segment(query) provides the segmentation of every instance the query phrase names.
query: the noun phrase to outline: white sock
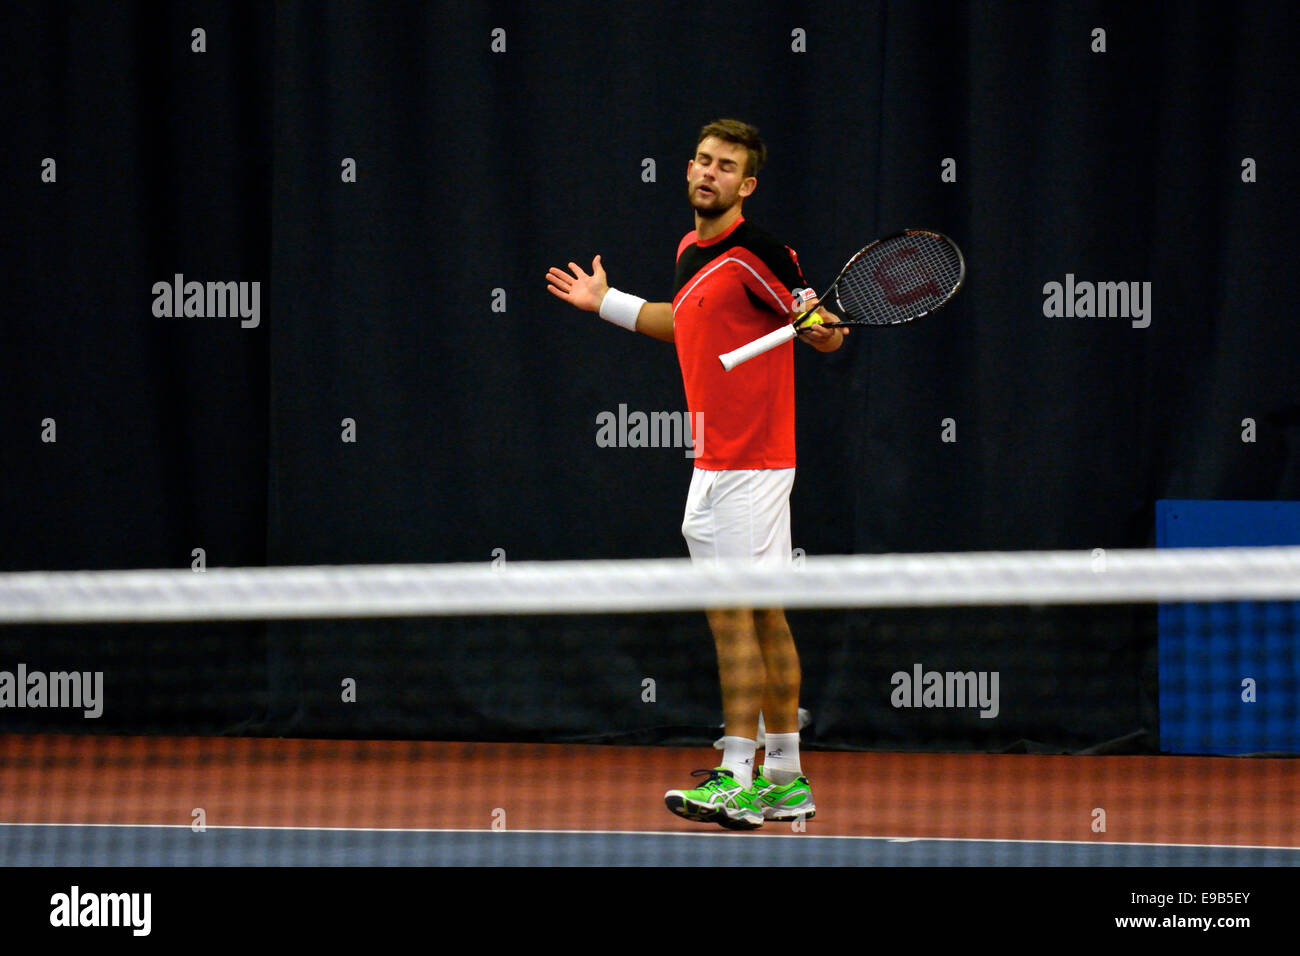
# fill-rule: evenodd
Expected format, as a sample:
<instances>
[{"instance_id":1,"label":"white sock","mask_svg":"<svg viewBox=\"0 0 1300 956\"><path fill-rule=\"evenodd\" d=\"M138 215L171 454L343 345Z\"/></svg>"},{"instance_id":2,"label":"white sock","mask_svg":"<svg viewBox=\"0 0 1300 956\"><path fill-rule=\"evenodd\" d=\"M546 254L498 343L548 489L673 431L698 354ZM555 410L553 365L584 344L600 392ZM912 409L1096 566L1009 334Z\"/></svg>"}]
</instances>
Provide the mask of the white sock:
<instances>
[{"instance_id":1,"label":"white sock","mask_svg":"<svg viewBox=\"0 0 1300 956\"><path fill-rule=\"evenodd\" d=\"M801 769L799 753L799 732L781 734L767 733L764 763L764 774L766 778L781 786L788 784L801 775Z\"/></svg>"},{"instance_id":2,"label":"white sock","mask_svg":"<svg viewBox=\"0 0 1300 956\"><path fill-rule=\"evenodd\" d=\"M752 787L755 754L758 747L755 740L734 736L724 736L724 751L721 766L730 772L737 781L747 790Z\"/></svg>"}]
</instances>

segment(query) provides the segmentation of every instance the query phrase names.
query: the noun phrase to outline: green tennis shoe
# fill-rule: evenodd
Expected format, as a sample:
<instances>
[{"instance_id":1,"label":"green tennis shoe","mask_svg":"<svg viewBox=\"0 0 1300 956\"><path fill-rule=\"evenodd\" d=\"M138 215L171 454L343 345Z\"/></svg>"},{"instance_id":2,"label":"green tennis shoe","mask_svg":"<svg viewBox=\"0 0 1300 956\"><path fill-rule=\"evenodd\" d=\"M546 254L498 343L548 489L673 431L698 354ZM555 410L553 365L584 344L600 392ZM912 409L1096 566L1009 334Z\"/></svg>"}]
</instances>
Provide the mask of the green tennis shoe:
<instances>
[{"instance_id":1,"label":"green tennis shoe","mask_svg":"<svg viewBox=\"0 0 1300 956\"><path fill-rule=\"evenodd\" d=\"M764 767L760 765L755 774L752 794L765 819L775 821L792 821L800 818L811 819L815 816L816 809L809 781L806 777L801 775L787 785L777 785L764 777Z\"/></svg>"},{"instance_id":2,"label":"green tennis shoe","mask_svg":"<svg viewBox=\"0 0 1300 956\"><path fill-rule=\"evenodd\" d=\"M670 790L665 795L665 803L670 811L689 820L716 823L728 829L747 830L762 827L764 815L753 790L745 790L728 770L720 768L693 771L692 776L708 775L708 779L698 789Z\"/></svg>"}]
</instances>

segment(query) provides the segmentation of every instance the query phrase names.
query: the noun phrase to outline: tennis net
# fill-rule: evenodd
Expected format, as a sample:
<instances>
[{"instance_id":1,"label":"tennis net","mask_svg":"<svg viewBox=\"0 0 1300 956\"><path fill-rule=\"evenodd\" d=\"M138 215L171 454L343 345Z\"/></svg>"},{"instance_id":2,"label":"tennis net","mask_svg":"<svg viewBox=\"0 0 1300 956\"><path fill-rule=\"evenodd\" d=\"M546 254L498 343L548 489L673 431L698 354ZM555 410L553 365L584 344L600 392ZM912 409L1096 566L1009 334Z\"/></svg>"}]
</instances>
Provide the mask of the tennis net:
<instances>
[{"instance_id":1,"label":"tennis net","mask_svg":"<svg viewBox=\"0 0 1300 956\"><path fill-rule=\"evenodd\" d=\"M1300 864L1300 773L1292 756L1300 750L1300 547L807 557L782 570L673 560L0 574L0 863L7 866L508 864L1257 865ZM700 785L690 772L719 765L722 712L716 660L704 608L784 608L802 662L801 764L816 797L816 816L769 820L746 834L670 814L663 793ZM760 700L761 668L747 687Z\"/></svg>"}]
</instances>

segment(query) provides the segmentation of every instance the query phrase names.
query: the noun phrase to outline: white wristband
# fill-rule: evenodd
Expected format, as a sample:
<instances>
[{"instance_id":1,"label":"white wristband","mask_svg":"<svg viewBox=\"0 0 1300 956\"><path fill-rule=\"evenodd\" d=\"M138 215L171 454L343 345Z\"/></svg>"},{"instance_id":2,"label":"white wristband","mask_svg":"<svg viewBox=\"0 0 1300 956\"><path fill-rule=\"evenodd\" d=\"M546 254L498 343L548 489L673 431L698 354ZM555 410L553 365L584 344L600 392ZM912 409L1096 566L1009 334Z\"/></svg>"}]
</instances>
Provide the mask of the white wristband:
<instances>
[{"instance_id":1,"label":"white wristband","mask_svg":"<svg viewBox=\"0 0 1300 956\"><path fill-rule=\"evenodd\" d=\"M642 306L646 305L646 300L620 291L610 287L600 303L599 312L601 318L632 331L636 331L636 321Z\"/></svg>"}]
</instances>

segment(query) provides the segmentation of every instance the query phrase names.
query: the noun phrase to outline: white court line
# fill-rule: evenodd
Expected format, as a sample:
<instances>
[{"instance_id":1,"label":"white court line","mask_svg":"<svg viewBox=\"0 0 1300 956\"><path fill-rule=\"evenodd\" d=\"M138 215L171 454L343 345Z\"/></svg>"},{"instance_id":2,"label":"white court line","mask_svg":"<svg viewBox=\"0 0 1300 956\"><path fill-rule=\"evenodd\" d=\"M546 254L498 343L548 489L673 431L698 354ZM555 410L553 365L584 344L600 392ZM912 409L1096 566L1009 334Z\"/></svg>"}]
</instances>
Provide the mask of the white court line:
<instances>
[{"instance_id":1,"label":"white court line","mask_svg":"<svg viewBox=\"0 0 1300 956\"><path fill-rule=\"evenodd\" d=\"M1051 840L1001 838L963 838L917 837L755 832L731 832L721 829L703 832L660 831L575 830L427 828L251 826L207 824L205 829L216 830L389 833L539 834L556 835L711 838L723 837L740 838L883 841L899 843L925 842L1112 846L1246 850L1275 850L1300 852L1300 847L1286 846L1219 844L1155 843L1116 841ZM186 824L28 823L0 823L0 827L82 827L136 829L170 829L191 830L193 826Z\"/></svg>"}]
</instances>

